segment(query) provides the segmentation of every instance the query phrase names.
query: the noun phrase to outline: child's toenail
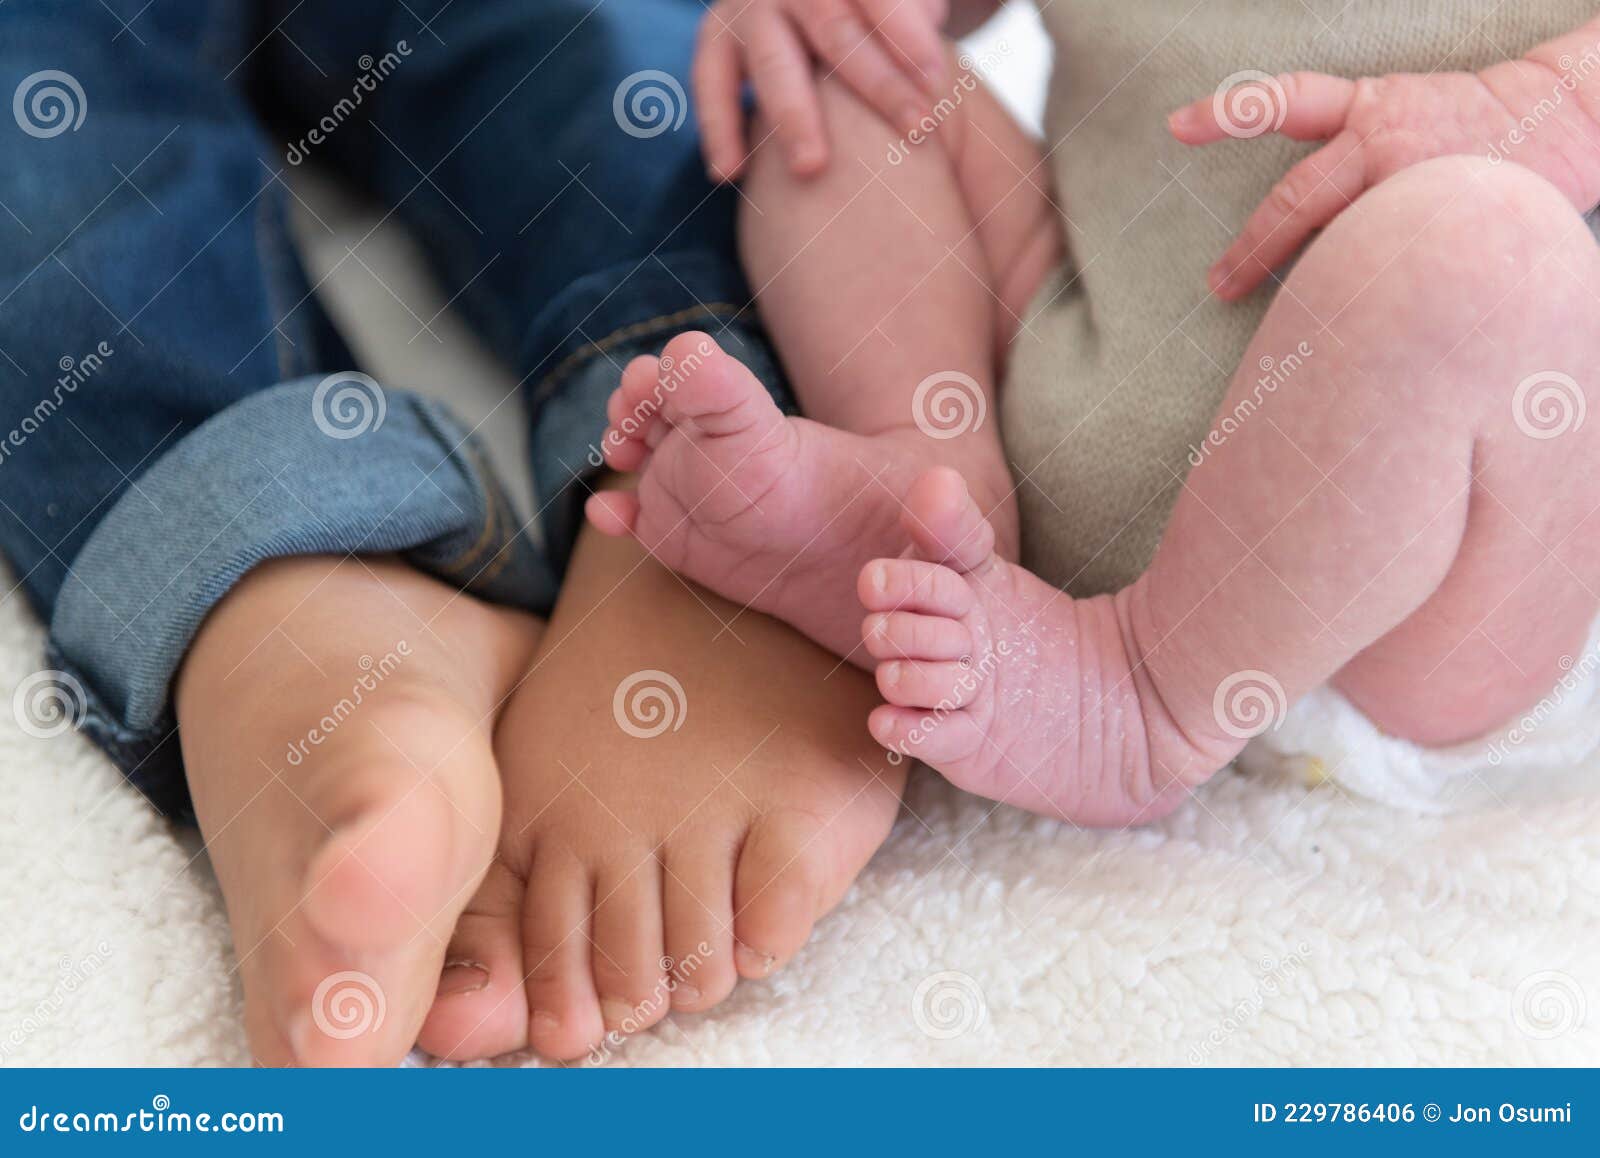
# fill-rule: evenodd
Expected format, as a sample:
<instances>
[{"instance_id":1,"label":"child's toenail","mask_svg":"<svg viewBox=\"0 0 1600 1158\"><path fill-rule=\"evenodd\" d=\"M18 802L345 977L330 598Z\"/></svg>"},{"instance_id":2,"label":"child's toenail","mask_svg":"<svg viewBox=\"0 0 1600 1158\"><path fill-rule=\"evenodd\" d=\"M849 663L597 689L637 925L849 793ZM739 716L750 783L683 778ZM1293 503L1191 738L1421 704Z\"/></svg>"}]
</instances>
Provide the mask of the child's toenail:
<instances>
[{"instance_id":1,"label":"child's toenail","mask_svg":"<svg viewBox=\"0 0 1600 1158\"><path fill-rule=\"evenodd\" d=\"M601 1010L603 1019L608 1028L617 1029L634 1020L634 1008L627 1003L616 999L608 999L601 1002Z\"/></svg>"},{"instance_id":2,"label":"child's toenail","mask_svg":"<svg viewBox=\"0 0 1600 1158\"><path fill-rule=\"evenodd\" d=\"M693 986L681 983L673 985L672 994L674 1003L683 1006L692 1006L698 1004L702 997L701 991Z\"/></svg>"},{"instance_id":3,"label":"child's toenail","mask_svg":"<svg viewBox=\"0 0 1600 1158\"><path fill-rule=\"evenodd\" d=\"M561 1023L559 1018L553 1014L541 1011L531 1013L530 1022L530 1032L532 1036L548 1035L559 1030Z\"/></svg>"},{"instance_id":4,"label":"child's toenail","mask_svg":"<svg viewBox=\"0 0 1600 1158\"><path fill-rule=\"evenodd\" d=\"M741 972L756 976L764 976L771 971L775 963L775 956L763 953L741 943L737 943L735 951L736 961Z\"/></svg>"},{"instance_id":5,"label":"child's toenail","mask_svg":"<svg viewBox=\"0 0 1600 1158\"><path fill-rule=\"evenodd\" d=\"M441 997L476 992L486 987L490 979L489 971L481 964L469 961L454 961L446 963L441 975L436 994Z\"/></svg>"}]
</instances>

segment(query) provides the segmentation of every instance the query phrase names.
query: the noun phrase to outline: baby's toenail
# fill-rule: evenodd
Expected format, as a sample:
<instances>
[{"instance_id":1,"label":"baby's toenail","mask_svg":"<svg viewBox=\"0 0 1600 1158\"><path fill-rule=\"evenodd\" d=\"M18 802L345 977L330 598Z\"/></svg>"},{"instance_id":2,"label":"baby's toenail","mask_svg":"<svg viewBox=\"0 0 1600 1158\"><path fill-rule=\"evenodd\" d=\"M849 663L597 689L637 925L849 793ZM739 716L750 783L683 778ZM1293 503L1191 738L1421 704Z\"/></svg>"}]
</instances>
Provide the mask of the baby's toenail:
<instances>
[{"instance_id":1,"label":"baby's toenail","mask_svg":"<svg viewBox=\"0 0 1600 1158\"><path fill-rule=\"evenodd\" d=\"M776 959L772 955L763 953L739 942L735 950L736 960L741 972L758 976L764 976L772 970Z\"/></svg>"},{"instance_id":2,"label":"baby's toenail","mask_svg":"<svg viewBox=\"0 0 1600 1158\"><path fill-rule=\"evenodd\" d=\"M601 1011L604 1022L609 1028L617 1029L634 1020L634 1008L624 1001L613 999L608 999L601 1002Z\"/></svg>"},{"instance_id":3,"label":"baby's toenail","mask_svg":"<svg viewBox=\"0 0 1600 1158\"><path fill-rule=\"evenodd\" d=\"M536 1036L549 1034L559 1030L561 1023L559 1018L553 1014L541 1011L531 1013L530 1022L530 1034Z\"/></svg>"},{"instance_id":4,"label":"baby's toenail","mask_svg":"<svg viewBox=\"0 0 1600 1158\"><path fill-rule=\"evenodd\" d=\"M881 594L887 590L887 569L881 565L874 565L869 572L869 583L875 591Z\"/></svg>"},{"instance_id":5,"label":"baby's toenail","mask_svg":"<svg viewBox=\"0 0 1600 1158\"><path fill-rule=\"evenodd\" d=\"M463 994L479 991L488 985L490 978L488 968L478 963L464 960L447 962L441 974L437 992L440 997Z\"/></svg>"},{"instance_id":6,"label":"baby's toenail","mask_svg":"<svg viewBox=\"0 0 1600 1158\"><path fill-rule=\"evenodd\" d=\"M890 662L884 666L883 671L884 681L891 685L897 685L900 681L902 674L902 665L898 662Z\"/></svg>"},{"instance_id":7,"label":"baby's toenail","mask_svg":"<svg viewBox=\"0 0 1600 1158\"><path fill-rule=\"evenodd\" d=\"M677 982L672 989L674 1003L683 1006L691 1006L699 1003L702 996L701 991L693 986Z\"/></svg>"}]
</instances>

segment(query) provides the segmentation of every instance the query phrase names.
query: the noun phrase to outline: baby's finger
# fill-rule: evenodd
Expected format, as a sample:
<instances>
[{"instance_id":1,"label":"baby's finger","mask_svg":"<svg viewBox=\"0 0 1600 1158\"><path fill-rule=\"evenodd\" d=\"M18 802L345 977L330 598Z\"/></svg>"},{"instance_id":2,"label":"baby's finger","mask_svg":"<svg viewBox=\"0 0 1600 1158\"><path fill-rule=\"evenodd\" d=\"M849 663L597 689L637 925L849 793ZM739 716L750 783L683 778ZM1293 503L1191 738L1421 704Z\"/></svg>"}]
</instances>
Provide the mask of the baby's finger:
<instances>
[{"instance_id":1,"label":"baby's finger","mask_svg":"<svg viewBox=\"0 0 1600 1158\"><path fill-rule=\"evenodd\" d=\"M752 84L764 115L771 121L793 172L802 176L820 171L827 161L826 141L811 59L797 29L780 15L752 22L747 53Z\"/></svg>"},{"instance_id":2,"label":"baby's finger","mask_svg":"<svg viewBox=\"0 0 1600 1158\"><path fill-rule=\"evenodd\" d=\"M860 0L876 35L889 44L919 75L925 87L930 90L943 80L946 66L945 51L937 27L917 0Z\"/></svg>"},{"instance_id":3,"label":"baby's finger","mask_svg":"<svg viewBox=\"0 0 1600 1158\"><path fill-rule=\"evenodd\" d=\"M702 138L703 153L709 170L715 180L733 180L742 169L746 158L743 132L742 75L739 44L715 7L711 8L701 27L701 39L692 65L691 80Z\"/></svg>"},{"instance_id":4,"label":"baby's finger","mask_svg":"<svg viewBox=\"0 0 1600 1158\"><path fill-rule=\"evenodd\" d=\"M1169 117L1169 129L1178 140L1191 145L1202 145L1229 138L1253 138L1273 131L1296 140L1324 140L1342 131L1357 88L1352 80L1319 73L1301 72L1276 76L1252 73L1232 84L1174 111Z\"/></svg>"},{"instance_id":5,"label":"baby's finger","mask_svg":"<svg viewBox=\"0 0 1600 1158\"><path fill-rule=\"evenodd\" d=\"M818 54L857 95L900 131L908 133L917 127L923 117L923 95L882 42L874 37L846 0L808 0L795 6L795 15Z\"/></svg>"},{"instance_id":6,"label":"baby's finger","mask_svg":"<svg viewBox=\"0 0 1600 1158\"><path fill-rule=\"evenodd\" d=\"M1253 212L1240 233L1208 273L1208 283L1220 298L1235 300L1252 290L1274 269L1294 255L1313 233L1331 221L1365 189L1367 180L1361 137L1349 130L1291 168Z\"/></svg>"}]
</instances>

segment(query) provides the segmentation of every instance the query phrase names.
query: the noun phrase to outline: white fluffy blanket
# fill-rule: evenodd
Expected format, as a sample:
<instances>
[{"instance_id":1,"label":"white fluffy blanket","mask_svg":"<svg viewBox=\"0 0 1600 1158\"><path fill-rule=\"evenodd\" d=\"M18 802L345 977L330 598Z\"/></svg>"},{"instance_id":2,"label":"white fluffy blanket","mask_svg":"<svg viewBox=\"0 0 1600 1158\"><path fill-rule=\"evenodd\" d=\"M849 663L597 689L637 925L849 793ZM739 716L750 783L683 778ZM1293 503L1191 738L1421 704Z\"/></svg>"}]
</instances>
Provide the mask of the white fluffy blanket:
<instances>
[{"instance_id":1,"label":"white fluffy blanket","mask_svg":"<svg viewBox=\"0 0 1600 1158\"><path fill-rule=\"evenodd\" d=\"M613 1064L903 1063L907 1064L1600 1063L1600 942L1600 763L1457 816L1412 816L1348 797L1339 790L1226 772L1166 823L1131 833L1080 832L960 795L927 774L915 779L901 822L856 887L787 970L701 1018L675 1017L616 1052ZM41 631L17 593L0 604L0 1064L247 1064L227 926L198 841L162 823L80 735L35 740L6 711L14 689L41 665ZM506 383L447 312L398 237L361 212L310 186L302 222L313 272L373 372L400 385L452 384L450 402L475 423L502 403ZM1024 111L1037 107L1045 50L1019 17L1000 29L1032 71L1011 94ZM503 420L485 426L502 472L525 485L519 422Z\"/></svg>"},{"instance_id":2,"label":"white fluffy blanket","mask_svg":"<svg viewBox=\"0 0 1600 1158\"><path fill-rule=\"evenodd\" d=\"M1600 942L1600 766L1544 797L1443 818L1406 815L1320 788L1227 772L1165 824L1129 833L1080 832L963 796L927 775L917 778L891 840L790 968L766 984L748 984L711 1015L675 1018L619 1050L613 1064L907 1063L1600 1063ZM154 815L80 735L36 740L0 710L0 926L0 1063L247 1064L226 925L204 855ZM15 597L0 607L0 689L6 696L39 666L40 630Z\"/></svg>"}]
</instances>

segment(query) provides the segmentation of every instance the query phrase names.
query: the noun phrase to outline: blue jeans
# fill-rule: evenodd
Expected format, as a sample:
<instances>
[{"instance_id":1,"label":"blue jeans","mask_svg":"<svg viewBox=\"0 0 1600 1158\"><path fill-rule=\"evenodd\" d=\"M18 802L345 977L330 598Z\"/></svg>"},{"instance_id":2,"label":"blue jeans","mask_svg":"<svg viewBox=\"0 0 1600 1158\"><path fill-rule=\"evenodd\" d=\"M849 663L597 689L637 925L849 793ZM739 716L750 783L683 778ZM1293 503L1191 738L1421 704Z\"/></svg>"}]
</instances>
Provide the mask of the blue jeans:
<instances>
[{"instance_id":1,"label":"blue jeans","mask_svg":"<svg viewBox=\"0 0 1600 1158\"><path fill-rule=\"evenodd\" d=\"M733 241L734 194L706 182L683 93L700 6L697 0L354 0L106 0L106 4L11 0L0 7L0 97L14 93L11 118L0 112L0 432L0 545L50 632L50 666L85 728L161 809L188 811L169 685L203 618L245 572L265 559L298 554L393 552L481 597L547 611L578 528L608 396L625 362L687 327L710 328L783 396L772 357L754 324ZM423 246L447 296L524 382L541 528L520 526L472 434L442 405L364 377L313 294L286 232L286 170L311 161L388 204Z\"/></svg>"}]
</instances>

